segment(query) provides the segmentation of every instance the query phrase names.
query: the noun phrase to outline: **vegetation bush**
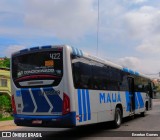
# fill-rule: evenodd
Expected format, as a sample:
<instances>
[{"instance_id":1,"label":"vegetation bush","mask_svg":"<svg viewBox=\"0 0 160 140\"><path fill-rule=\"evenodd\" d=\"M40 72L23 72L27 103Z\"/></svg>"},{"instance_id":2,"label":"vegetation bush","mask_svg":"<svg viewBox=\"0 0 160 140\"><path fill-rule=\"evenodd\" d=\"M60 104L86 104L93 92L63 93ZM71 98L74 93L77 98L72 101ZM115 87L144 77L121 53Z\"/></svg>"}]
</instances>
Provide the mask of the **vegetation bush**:
<instances>
[{"instance_id":1,"label":"vegetation bush","mask_svg":"<svg viewBox=\"0 0 160 140\"><path fill-rule=\"evenodd\" d=\"M0 119L2 119L2 114L0 114Z\"/></svg>"},{"instance_id":2,"label":"vegetation bush","mask_svg":"<svg viewBox=\"0 0 160 140\"><path fill-rule=\"evenodd\" d=\"M5 60L1 60L0 63L0 68L10 68L10 59L6 57L3 59Z\"/></svg>"},{"instance_id":3,"label":"vegetation bush","mask_svg":"<svg viewBox=\"0 0 160 140\"><path fill-rule=\"evenodd\" d=\"M2 116L3 118L3 114L6 114L6 112L10 113L12 111L11 100L8 96L4 95L1 95L0 98L0 113Z\"/></svg>"}]
</instances>

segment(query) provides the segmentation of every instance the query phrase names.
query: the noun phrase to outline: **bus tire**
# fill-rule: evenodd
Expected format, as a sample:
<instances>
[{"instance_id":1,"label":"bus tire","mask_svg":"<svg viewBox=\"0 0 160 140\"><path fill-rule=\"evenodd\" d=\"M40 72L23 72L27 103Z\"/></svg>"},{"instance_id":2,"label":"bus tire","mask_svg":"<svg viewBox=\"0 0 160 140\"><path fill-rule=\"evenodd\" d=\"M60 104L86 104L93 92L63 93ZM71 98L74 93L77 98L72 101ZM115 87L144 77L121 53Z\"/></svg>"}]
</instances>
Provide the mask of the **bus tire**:
<instances>
[{"instance_id":1,"label":"bus tire","mask_svg":"<svg viewBox=\"0 0 160 140\"><path fill-rule=\"evenodd\" d=\"M120 126L122 122L122 112L120 108L118 107L116 107L115 112L114 121L113 122L114 128L116 128L120 127Z\"/></svg>"},{"instance_id":2,"label":"bus tire","mask_svg":"<svg viewBox=\"0 0 160 140\"><path fill-rule=\"evenodd\" d=\"M142 117L145 117L146 113L146 109L145 107L145 111L140 113L141 118Z\"/></svg>"},{"instance_id":3,"label":"bus tire","mask_svg":"<svg viewBox=\"0 0 160 140\"><path fill-rule=\"evenodd\" d=\"M145 117L145 111L140 113L141 117Z\"/></svg>"},{"instance_id":4,"label":"bus tire","mask_svg":"<svg viewBox=\"0 0 160 140\"><path fill-rule=\"evenodd\" d=\"M19 123L16 123L17 126L23 126Z\"/></svg>"}]
</instances>

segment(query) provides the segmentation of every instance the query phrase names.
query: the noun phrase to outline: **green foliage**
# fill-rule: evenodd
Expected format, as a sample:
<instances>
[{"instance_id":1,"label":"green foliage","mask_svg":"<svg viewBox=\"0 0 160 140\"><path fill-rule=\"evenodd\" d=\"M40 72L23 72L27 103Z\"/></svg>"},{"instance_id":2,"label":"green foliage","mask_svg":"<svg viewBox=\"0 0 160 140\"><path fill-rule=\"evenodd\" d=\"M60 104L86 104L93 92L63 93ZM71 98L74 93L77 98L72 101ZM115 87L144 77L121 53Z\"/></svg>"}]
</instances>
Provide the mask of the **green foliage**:
<instances>
[{"instance_id":1,"label":"green foliage","mask_svg":"<svg viewBox=\"0 0 160 140\"><path fill-rule=\"evenodd\" d=\"M160 93L160 86L159 84L156 88L156 91Z\"/></svg>"},{"instance_id":2,"label":"green foliage","mask_svg":"<svg viewBox=\"0 0 160 140\"><path fill-rule=\"evenodd\" d=\"M0 68L10 68L10 59L6 57L5 56L4 60L0 60Z\"/></svg>"},{"instance_id":3,"label":"green foliage","mask_svg":"<svg viewBox=\"0 0 160 140\"><path fill-rule=\"evenodd\" d=\"M10 68L10 59L9 58L5 58L3 63L4 67Z\"/></svg>"},{"instance_id":4,"label":"green foliage","mask_svg":"<svg viewBox=\"0 0 160 140\"><path fill-rule=\"evenodd\" d=\"M13 120L13 117L12 116L4 118L1 117L2 115L1 113L0 115L0 121Z\"/></svg>"},{"instance_id":5,"label":"green foliage","mask_svg":"<svg viewBox=\"0 0 160 140\"><path fill-rule=\"evenodd\" d=\"M4 110L8 112L11 112L12 109L11 104L11 99L7 96L5 95L1 95L0 98L0 110L3 111Z\"/></svg>"},{"instance_id":6,"label":"green foliage","mask_svg":"<svg viewBox=\"0 0 160 140\"><path fill-rule=\"evenodd\" d=\"M157 93L160 93L160 82L159 82L157 83L156 83L154 87L154 91Z\"/></svg>"}]
</instances>

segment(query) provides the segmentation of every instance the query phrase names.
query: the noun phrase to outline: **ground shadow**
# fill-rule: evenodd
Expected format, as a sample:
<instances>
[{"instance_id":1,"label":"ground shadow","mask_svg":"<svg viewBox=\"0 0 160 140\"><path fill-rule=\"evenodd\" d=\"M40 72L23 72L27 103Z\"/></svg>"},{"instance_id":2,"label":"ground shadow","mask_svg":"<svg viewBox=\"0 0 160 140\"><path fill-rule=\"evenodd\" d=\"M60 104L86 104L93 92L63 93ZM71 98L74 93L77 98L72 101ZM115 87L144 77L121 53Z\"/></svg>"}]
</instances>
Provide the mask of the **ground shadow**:
<instances>
[{"instance_id":1,"label":"ground shadow","mask_svg":"<svg viewBox=\"0 0 160 140\"><path fill-rule=\"evenodd\" d=\"M55 132L55 131L46 132L46 133L43 137L43 139L47 139L45 140L51 139L51 138L55 140L59 140L78 139L76 140L81 139L85 137L104 137L113 136L113 133L116 136L121 135L119 134L123 131L118 131L118 129L114 129L112 122L108 122L106 123L102 123L90 125L82 126L74 128L69 129L62 131ZM132 121L136 121L136 119L140 118L140 115L136 115L133 117L127 117L123 119L123 121L122 125L125 126Z\"/></svg>"}]
</instances>

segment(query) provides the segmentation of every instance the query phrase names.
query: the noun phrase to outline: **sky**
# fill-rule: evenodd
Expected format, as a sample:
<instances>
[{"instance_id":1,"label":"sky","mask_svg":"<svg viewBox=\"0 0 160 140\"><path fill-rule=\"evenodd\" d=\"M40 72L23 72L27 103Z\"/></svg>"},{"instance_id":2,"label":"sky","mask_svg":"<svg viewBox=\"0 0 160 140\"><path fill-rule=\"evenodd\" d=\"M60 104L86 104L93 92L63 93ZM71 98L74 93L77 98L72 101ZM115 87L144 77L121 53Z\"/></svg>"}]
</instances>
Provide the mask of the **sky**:
<instances>
[{"instance_id":1,"label":"sky","mask_svg":"<svg viewBox=\"0 0 160 140\"><path fill-rule=\"evenodd\" d=\"M59 45L66 44L80 49L91 54L111 61L121 65L151 76L157 78L160 71L160 4L159 0L99 0L99 23L98 20L98 0L11 0L0 0L0 58L5 56L10 57L13 52L26 48L47 45ZM97 47L97 26L98 28L98 50Z\"/></svg>"}]
</instances>

